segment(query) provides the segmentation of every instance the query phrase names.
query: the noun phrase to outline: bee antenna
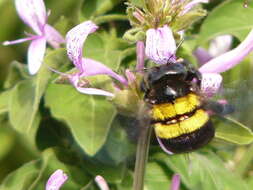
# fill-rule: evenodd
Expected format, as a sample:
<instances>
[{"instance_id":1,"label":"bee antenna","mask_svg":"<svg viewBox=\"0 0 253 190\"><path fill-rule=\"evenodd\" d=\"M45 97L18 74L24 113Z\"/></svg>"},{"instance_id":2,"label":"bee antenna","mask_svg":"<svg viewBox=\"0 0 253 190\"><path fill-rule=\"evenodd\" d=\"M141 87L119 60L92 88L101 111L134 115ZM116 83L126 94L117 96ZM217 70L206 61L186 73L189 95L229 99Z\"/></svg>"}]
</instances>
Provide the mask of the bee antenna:
<instances>
[{"instance_id":1,"label":"bee antenna","mask_svg":"<svg viewBox=\"0 0 253 190\"><path fill-rule=\"evenodd\" d=\"M180 46L181 48L181 46L184 41L184 37L183 36L176 48L176 52Z\"/></svg>"},{"instance_id":2,"label":"bee antenna","mask_svg":"<svg viewBox=\"0 0 253 190\"><path fill-rule=\"evenodd\" d=\"M184 41L184 39L183 36L176 48L176 49L175 53L179 48L179 46L180 48L182 44ZM168 62L169 64L170 60L170 59L174 57L174 54L173 54L169 57ZM173 61L172 61L173 63L175 62Z\"/></svg>"}]
</instances>

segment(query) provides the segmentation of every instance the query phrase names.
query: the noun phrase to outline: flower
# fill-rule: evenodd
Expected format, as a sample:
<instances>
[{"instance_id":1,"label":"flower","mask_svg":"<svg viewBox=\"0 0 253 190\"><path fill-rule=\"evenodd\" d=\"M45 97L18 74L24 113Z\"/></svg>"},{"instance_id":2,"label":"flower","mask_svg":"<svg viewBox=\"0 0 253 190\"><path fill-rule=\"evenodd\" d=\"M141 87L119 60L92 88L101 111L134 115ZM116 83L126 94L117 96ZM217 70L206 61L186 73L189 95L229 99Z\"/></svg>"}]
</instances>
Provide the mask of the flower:
<instances>
[{"instance_id":1,"label":"flower","mask_svg":"<svg viewBox=\"0 0 253 190\"><path fill-rule=\"evenodd\" d=\"M235 66L243 60L245 56L247 56L253 49L253 30L251 30L244 41L235 48L219 56L212 59L202 66L199 68L200 72L209 73L221 73L226 71L230 69Z\"/></svg>"},{"instance_id":2,"label":"flower","mask_svg":"<svg viewBox=\"0 0 253 190\"><path fill-rule=\"evenodd\" d=\"M151 29L147 30L146 35L146 44L145 53L147 57L153 61L158 64L165 64L169 62L167 61L175 61L176 57L175 58L176 48L176 43L174 39L172 30L166 25L163 26L163 27L155 29Z\"/></svg>"},{"instance_id":3,"label":"flower","mask_svg":"<svg viewBox=\"0 0 253 190\"><path fill-rule=\"evenodd\" d=\"M91 21L86 21L76 26L69 31L66 36L66 40L67 50L68 56L78 70L78 73L68 75L69 80L73 85L80 93L98 95L110 96L112 97L115 95L110 92L105 91L100 89L92 88L87 87L88 83L87 81L83 81L82 78L84 77L98 75L108 75L112 77L117 80L124 85L128 84L127 80L122 76L112 71L110 68L95 60L87 58L83 58L82 52L83 50L83 45L88 35L94 32L99 28Z\"/></svg>"},{"instance_id":4,"label":"flower","mask_svg":"<svg viewBox=\"0 0 253 190\"><path fill-rule=\"evenodd\" d=\"M233 39L232 35L221 35L216 37L212 40L211 40L208 50L209 54L213 57L216 57L220 55L225 53L231 49L231 47Z\"/></svg>"},{"instance_id":5,"label":"flower","mask_svg":"<svg viewBox=\"0 0 253 190\"><path fill-rule=\"evenodd\" d=\"M221 35L216 37L210 42L208 50L205 49L201 47L198 47L194 52L194 54L198 60L199 64L202 65L205 63L206 63L213 58L225 53L231 49L232 42L233 38L232 35Z\"/></svg>"},{"instance_id":6,"label":"flower","mask_svg":"<svg viewBox=\"0 0 253 190\"><path fill-rule=\"evenodd\" d=\"M51 25L47 24L47 20L48 14L46 13L46 9L43 0L15 0L15 3L18 14L25 24L29 26L37 35L29 34L27 38L20 39L13 41L7 41L3 42L3 45L10 45L20 43L27 41L32 41L28 49L28 67L29 73L33 75L37 73L42 63L46 48L46 41L54 48L58 48L60 43L65 43L64 39Z\"/></svg>"},{"instance_id":7,"label":"flower","mask_svg":"<svg viewBox=\"0 0 253 190\"><path fill-rule=\"evenodd\" d=\"M59 190L60 188L65 182L68 178L66 174L60 169L59 169L55 171L49 178L47 182L45 190Z\"/></svg>"},{"instance_id":8,"label":"flower","mask_svg":"<svg viewBox=\"0 0 253 190\"><path fill-rule=\"evenodd\" d=\"M172 0L172 3L178 2L182 2L180 3L184 4L183 9L180 14L181 15L183 15L190 11L190 10L200 3L207 3L210 1L208 0L193 0L189 2L190 1L182 0Z\"/></svg>"},{"instance_id":9,"label":"flower","mask_svg":"<svg viewBox=\"0 0 253 190\"><path fill-rule=\"evenodd\" d=\"M172 178L171 183L170 190L179 190L180 184L180 175L178 174L174 174Z\"/></svg>"},{"instance_id":10,"label":"flower","mask_svg":"<svg viewBox=\"0 0 253 190\"><path fill-rule=\"evenodd\" d=\"M200 67L199 70L202 74L204 78L209 75L210 78L210 74L218 76L220 72L221 73L224 72L232 68L242 61L253 49L253 29L252 29L244 41L243 41L235 48L223 54L212 59ZM203 88L208 86L210 87L214 87L212 91L215 93L218 89L217 87L220 85L221 81L221 75L219 80L217 76L216 79L218 80L212 79L214 81L209 80L209 84L204 81L202 85L203 85ZM208 81L207 79L206 82Z\"/></svg>"},{"instance_id":11,"label":"flower","mask_svg":"<svg viewBox=\"0 0 253 190\"><path fill-rule=\"evenodd\" d=\"M219 88L222 81L222 76L219 74L230 69L242 61L253 49L253 29L239 46L232 50L227 52L226 51L229 49L231 42L231 37L225 36L227 44L229 44L229 47L223 45L222 49L220 51L226 52L218 56L212 59L211 60L212 56L207 53L204 49L199 49L195 54L202 62L205 61L205 63L199 69L202 75L201 89L207 96L211 96L218 91ZM146 47L145 52L147 57L152 60L157 64L164 64L176 61L176 55L175 57L176 49L176 44L171 30L166 24L163 27L155 29L149 29L146 34ZM224 43L224 35L222 39ZM215 54L217 55L217 51Z\"/></svg>"},{"instance_id":12,"label":"flower","mask_svg":"<svg viewBox=\"0 0 253 190\"><path fill-rule=\"evenodd\" d=\"M103 177L99 175L95 177L95 181L99 187L100 189L101 190L109 190L109 188L107 183Z\"/></svg>"},{"instance_id":13,"label":"flower","mask_svg":"<svg viewBox=\"0 0 253 190\"><path fill-rule=\"evenodd\" d=\"M142 70L144 68L145 54L145 45L143 41L137 41L136 46L137 63L136 68L138 70Z\"/></svg>"}]
</instances>

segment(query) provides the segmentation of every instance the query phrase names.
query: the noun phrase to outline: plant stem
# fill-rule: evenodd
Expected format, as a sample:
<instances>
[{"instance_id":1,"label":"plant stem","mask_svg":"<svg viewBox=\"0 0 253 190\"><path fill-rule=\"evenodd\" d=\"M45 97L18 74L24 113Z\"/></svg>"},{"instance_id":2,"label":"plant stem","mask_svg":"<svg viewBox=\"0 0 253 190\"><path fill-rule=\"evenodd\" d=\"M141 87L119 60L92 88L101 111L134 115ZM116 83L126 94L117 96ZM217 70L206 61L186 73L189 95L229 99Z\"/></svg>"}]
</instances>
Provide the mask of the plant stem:
<instances>
[{"instance_id":1,"label":"plant stem","mask_svg":"<svg viewBox=\"0 0 253 190\"><path fill-rule=\"evenodd\" d=\"M148 156L150 140L151 133L152 131L152 127L149 125L144 125L148 123L144 121L141 125L141 130L140 135L138 141L137 148L135 165L134 176L133 190L143 190L144 183L145 169L146 164Z\"/></svg>"}]
</instances>

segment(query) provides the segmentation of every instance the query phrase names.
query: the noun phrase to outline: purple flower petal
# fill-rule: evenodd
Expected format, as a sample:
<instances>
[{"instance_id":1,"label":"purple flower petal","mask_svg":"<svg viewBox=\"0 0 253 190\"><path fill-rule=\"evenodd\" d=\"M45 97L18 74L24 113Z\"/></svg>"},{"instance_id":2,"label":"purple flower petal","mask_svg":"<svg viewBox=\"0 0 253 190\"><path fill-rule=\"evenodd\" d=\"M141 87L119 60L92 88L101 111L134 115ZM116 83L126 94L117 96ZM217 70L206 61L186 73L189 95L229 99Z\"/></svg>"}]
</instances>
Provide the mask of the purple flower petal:
<instances>
[{"instance_id":1,"label":"purple flower petal","mask_svg":"<svg viewBox=\"0 0 253 190\"><path fill-rule=\"evenodd\" d=\"M59 190L62 185L64 184L68 177L67 176L61 169L59 169L55 171L50 177L47 182L46 186L46 190Z\"/></svg>"},{"instance_id":2,"label":"purple flower petal","mask_svg":"<svg viewBox=\"0 0 253 190\"><path fill-rule=\"evenodd\" d=\"M73 28L67 33L66 38L67 52L69 57L73 62L76 67L77 67L82 73L84 69L82 67L82 57L83 45L86 39L89 34L95 32L98 27L97 25L90 21L86 21L78 25Z\"/></svg>"},{"instance_id":3,"label":"purple flower petal","mask_svg":"<svg viewBox=\"0 0 253 190\"><path fill-rule=\"evenodd\" d=\"M36 39L32 41L28 49L28 69L30 74L32 74L32 75L37 73L43 61L44 53L45 55L46 45L46 38L42 37L37 39Z\"/></svg>"},{"instance_id":4,"label":"purple flower petal","mask_svg":"<svg viewBox=\"0 0 253 190\"><path fill-rule=\"evenodd\" d=\"M107 183L103 177L98 175L98 176L95 177L95 181L99 187L100 189L101 190L109 190L108 184Z\"/></svg>"},{"instance_id":5,"label":"purple flower petal","mask_svg":"<svg viewBox=\"0 0 253 190\"><path fill-rule=\"evenodd\" d=\"M33 36L29 37L16 40L11 41L7 41L3 42L3 45L8 46L6 45L11 45L25 42L26 41L34 40L35 39L41 37L39 36Z\"/></svg>"},{"instance_id":6,"label":"purple flower petal","mask_svg":"<svg viewBox=\"0 0 253 190\"><path fill-rule=\"evenodd\" d=\"M137 64L136 69L139 71L143 70L144 68L145 52L145 46L143 41L137 41L136 48L137 60Z\"/></svg>"},{"instance_id":7,"label":"purple flower petal","mask_svg":"<svg viewBox=\"0 0 253 190\"><path fill-rule=\"evenodd\" d=\"M16 8L19 15L22 20L28 25L39 35L41 35L43 32L43 28L46 23L47 17L46 9L43 0L15 0Z\"/></svg>"},{"instance_id":8,"label":"purple flower petal","mask_svg":"<svg viewBox=\"0 0 253 190\"><path fill-rule=\"evenodd\" d=\"M80 93L92 95L98 95L105 96L114 97L114 94L100 89L92 88L76 87L76 88Z\"/></svg>"},{"instance_id":9,"label":"purple flower petal","mask_svg":"<svg viewBox=\"0 0 253 190\"><path fill-rule=\"evenodd\" d=\"M190 11L192 8L200 3L207 3L210 1L208 0L193 0L187 4L184 8L184 9L181 13L181 15L183 15Z\"/></svg>"},{"instance_id":10,"label":"purple flower petal","mask_svg":"<svg viewBox=\"0 0 253 190\"><path fill-rule=\"evenodd\" d=\"M164 27L155 29L149 29L146 33L146 47L145 52L147 57L155 62L155 63L160 64L165 64L169 61L175 61L176 43L174 39L173 34L170 28L166 25Z\"/></svg>"},{"instance_id":11,"label":"purple flower petal","mask_svg":"<svg viewBox=\"0 0 253 190\"><path fill-rule=\"evenodd\" d=\"M54 48L59 48L61 43L65 43L65 40L59 32L51 26L47 24L46 24L44 29L45 35L47 39L47 42Z\"/></svg>"},{"instance_id":12,"label":"purple flower petal","mask_svg":"<svg viewBox=\"0 0 253 190\"><path fill-rule=\"evenodd\" d=\"M246 38L239 46L234 49L215 58L211 60L202 66L199 70L202 73L219 73L224 72L230 69L243 60L245 56L247 56L253 49L253 30L251 30L251 31Z\"/></svg>"},{"instance_id":13,"label":"purple flower petal","mask_svg":"<svg viewBox=\"0 0 253 190\"><path fill-rule=\"evenodd\" d=\"M211 40L208 51L209 53L212 57L216 57L220 55L225 53L231 49L232 42L233 38L231 35L221 35L216 37L212 40Z\"/></svg>"},{"instance_id":14,"label":"purple flower petal","mask_svg":"<svg viewBox=\"0 0 253 190\"><path fill-rule=\"evenodd\" d=\"M198 61L199 65L202 65L206 63L210 60L212 59L212 57L208 52L208 51L203 48L200 47L198 48L194 51L194 54Z\"/></svg>"},{"instance_id":15,"label":"purple flower petal","mask_svg":"<svg viewBox=\"0 0 253 190\"><path fill-rule=\"evenodd\" d=\"M220 74L212 73L202 73L201 87L201 91L208 96L212 96L214 94L219 90L222 80L222 76Z\"/></svg>"},{"instance_id":16,"label":"purple flower petal","mask_svg":"<svg viewBox=\"0 0 253 190\"><path fill-rule=\"evenodd\" d=\"M84 83L81 81L80 80L80 75L78 74L73 74L75 75L70 75L69 78L70 81L77 90L78 91L81 93L85 94L94 95L100 95L105 96L114 97L114 94L106 91L94 88L87 88L83 86L86 86L86 83Z\"/></svg>"},{"instance_id":17,"label":"purple flower petal","mask_svg":"<svg viewBox=\"0 0 253 190\"><path fill-rule=\"evenodd\" d=\"M108 67L99 62L92 59L87 58L83 58L82 63L83 73L82 71L81 76L86 76L103 75L108 75L114 78L123 84L126 85L128 84L127 80L122 76L114 72Z\"/></svg>"},{"instance_id":18,"label":"purple flower petal","mask_svg":"<svg viewBox=\"0 0 253 190\"><path fill-rule=\"evenodd\" d=\"M170 190L179 190L180 184L180 175L179 174L175 174L175 176L174 174L172 178Z\"/></svg>"},{"instance_id":19,"label":"purple flower petal","mask_svg":"<svg viewBox=\"0 0 253 190\"><path fill-rule=\"evenodd\" d=\"M127 78L128 83L130 84L136 81L136 76L128 69L126 69L125 74Z\"/></svg>"}]
</instances>

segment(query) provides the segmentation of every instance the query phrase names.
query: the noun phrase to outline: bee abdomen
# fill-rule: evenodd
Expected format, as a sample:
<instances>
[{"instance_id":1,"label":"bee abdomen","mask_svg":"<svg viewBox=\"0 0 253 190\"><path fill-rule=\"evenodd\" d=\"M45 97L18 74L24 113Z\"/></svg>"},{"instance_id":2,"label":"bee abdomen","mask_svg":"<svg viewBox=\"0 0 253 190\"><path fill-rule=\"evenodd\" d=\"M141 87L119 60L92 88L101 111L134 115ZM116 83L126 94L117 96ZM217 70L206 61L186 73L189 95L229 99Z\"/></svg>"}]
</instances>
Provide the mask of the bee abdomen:
<instances>
[{"instance_id":1,"label":"bee abdomen","mask_svg":"<svg viewBox=\"0 0 253 190\"><path fill-rule=\"evenodd\" d=\"M203 146L207 144L213 139L215 132L214 128L211 121L209 119L202 127L192 132L183 134L177 137L167 139L158 137L159 138L161 143L163 144L164 148L171 152L175 153L179 153L190 152L202 147Z\"/></svg>"}]
</instances>

